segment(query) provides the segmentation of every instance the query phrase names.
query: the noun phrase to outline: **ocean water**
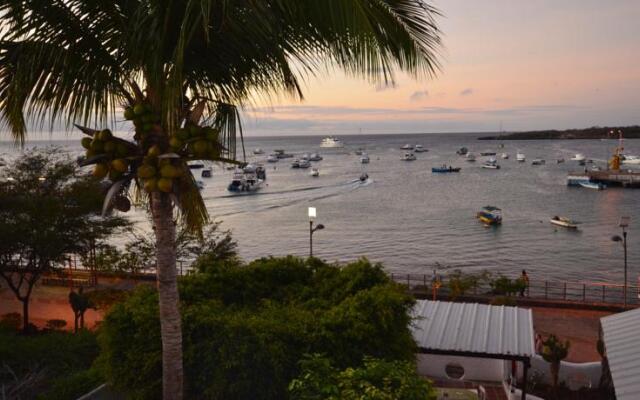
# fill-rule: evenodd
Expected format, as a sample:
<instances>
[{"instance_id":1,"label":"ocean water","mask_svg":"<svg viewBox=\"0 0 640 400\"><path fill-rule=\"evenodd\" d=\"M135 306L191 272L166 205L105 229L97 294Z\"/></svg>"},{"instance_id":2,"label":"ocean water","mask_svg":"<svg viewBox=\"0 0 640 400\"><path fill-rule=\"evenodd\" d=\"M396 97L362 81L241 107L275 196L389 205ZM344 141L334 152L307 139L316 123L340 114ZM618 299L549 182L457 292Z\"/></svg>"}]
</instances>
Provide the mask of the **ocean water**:
<instances>
[{"instance_id":1,"label":"ocean water","mask_svg":"<svg viewBox=\"0 0 640 400\"><path fill-rule=\"evenodd\" d=\"M309 251L309 227L307 207L317 207L317 223L325 224L326 229L314 233L314 255L330 261L348 261L364 256L383 263L390 272L431 273L434 268L476 271L484 270L514 274L525 268L533 279L555 279L620 282L623 275L623 247L609 238L619 233L618 218L623 215L632 216L628 236L630 283L636 283L640 270L640 190L616 188L598 191L566 186L566 176L569 170L579 171L582 167L569 160L575 153L582 153L602 167L618 141L581 140L559 141L503 141L504 149L495 141L477 141L478 134L426 134L422 135L365 135L343 136L344 149L323 149L319 147L321 137L311 136L259 138L246 138L247 160L264 161L273 149L284 149L289 153L320 152L324 160L313 164L321 171L318 178L311 177L308 170L290 168L291 158L272 164L267 164L267 184L258 194L232 195L226 189L233 173L215 165L212 178L203 178L205 187L202 193L211 216L233 232L243 258L249 260L262 256L291 254L306 256ZM485 204L503 208L503 225L496 228L486 228L475 219L475 213ZM509 153L509 160L498 159L501 170L481 169L484 158L478 153L489 150ZM548 220L555 215L563 215L582 222L577 232L551 226ZM416 155L417 161L405 162L400 160L404 143L421 144L430 151ZM431 174L431 168L443 164L462 167L458 174ZM454 152L464 145L479 156L472 164ZM129 214L144 230L150 231L145 211L136 211ZM627 154L640 154L640 140L627 140L625 144ZM364 147L371 159L370 165L362 165L353 151ZM527 155L527 163L517 163L514 156L518 149ZM546 165L532 167L531 159L546 158ZM265 155L253 156L250 151L257 147L264 149ZM363 183L357 179L364 170L370 179ZM74 142L62 144L78 152L78 145ZM8 157L12 149L4 144L0 149ZM556 164L557 158L564 158L566 163Z\"/></svg>"}]
</instances>

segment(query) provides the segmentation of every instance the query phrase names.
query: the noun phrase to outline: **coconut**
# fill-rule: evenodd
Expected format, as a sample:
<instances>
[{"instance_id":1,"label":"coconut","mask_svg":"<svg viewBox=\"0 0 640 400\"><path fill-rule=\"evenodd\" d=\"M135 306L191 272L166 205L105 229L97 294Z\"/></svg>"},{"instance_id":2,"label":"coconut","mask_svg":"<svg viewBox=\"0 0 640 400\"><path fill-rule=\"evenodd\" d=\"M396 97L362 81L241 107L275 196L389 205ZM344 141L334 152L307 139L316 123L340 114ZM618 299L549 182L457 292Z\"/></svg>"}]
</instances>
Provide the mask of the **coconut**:
<instances>
[{"instance_id":1,"label":"coconut","mask_svg":"<svg viewBox=\"0 0 640 400\"><path fill-rule=\"evenodd\" d=\"M128 164L126 160L122 159L116 159L111 162L111 167L115 170L122 173L126 172L128 169Z\"/></svg>"},{"instance_id":2,"label":"coconut","mask_svg":"<svg viewBox=\"0 0 640 400\"><path fill-rule=\"evenodd\" d=\"M115 142L110 140L110 141L105 142L104 147L104 151L107 153L113 153L116 151L117 147L116 143Z\"/></svg>"},{"instance_id":3,"label":"coconut","mask_svg":"<svg viewBox=\"0 0 640 400\"><path fill-rule=\"evenodd\" d=\"M158 181L157 185L159 190L163 192L168 193L172 191L173 184L173 180L169 178L160 178Z\"/></svg>"},{"instance_id":4,"label":"coconut","mask_svg":"<svg viewBox=\"0 0 640 400\"><path fill-rule=\"evenodd\" d=\"M137 116L139 116L145 113L146 110L144 105L142 104L136 104L133 108L134 114Z\"/></svg>"},{"instance_id":5,"label":"coconut","mask_svg":"<svg viewBox=\"0 0 640 400\"><path fill-rule=\"evenodd\" d=\"M172 137L169 142L169 144L172 148L177 149L178 149L182 148L184 143L179 139L176 137Z\"/></svg>"},{"instance_id":6,"label":"coconut","mask_svg":"<svg viewBox=\"0 0 640 400\"><path fill-rule=\"evenodd\" d=\"M193 125L189 127L189 133L190 137L194 138L200 136L202 132L202 131L200 127L196 125Z\"/></svg>"},{"instance_id":7,"label":"coconut","mask_svg":"<svg viewBox=\"0 0 640 400\"><path fill-rule=\"evenodd\" d=\"M129 107L127 107L124 112L124 115L125 119L130 120L132 120L134 117L135 119L135 114L133 108Z\"/></svg>"},{"instance_id":8,"label":"coconut","mask_svg":"<svg viewBox=\"0 0 640 400\"><path fill-rule=\"evenodd\" d=\"M104 142L103 142L97 138L94 138L91 143L91 150L92 150L98 154L102 153L104 150Z\"/></svg>"},{"instance_id":9,"label":"coconut","mask_svg":"<svg viewBox=\"0 0 640 400\"><path fill-rule=\"evenodd\" d=\"M111 181L115 181L120 178L123 174L123 173L112 168L112 169L109 170L109 178Z\"/></svg>"},{"instance_id":10,"label":"coconut","mask_svg":"<svg viewBox=\"0 0 640 400\"><path fill-rule=\"evenodd\" d=\"M206 154L209 149L209 145L207 141L203 140L199 140L194 143L193 148L195 154L198 155L202 155Z\"/></svg>"},{"instance_id":11,"label":"coconut","mask_svg":"<svg viewBox=\"0 0 640 400\"><path fill-rule=\"evenodd\" d=\"M129 153L129 148L123 143L117 143L116 149L116 153L118 157L126 157Z\"/></svg>"},{"instance_id":12,"label":"coconut","mask_svg":"<svg viewBox=\"0 0 640 400\"><path fill-rule=\"evenodd\" d=\"M151 178L146 180L145 181L143 186L145 191L147 191L149 193L156 191L158 188L158 180L156 179Z\"/></svg>"},{"instance_id":13,"label":"coconut","mask_svg":"<svg viewBox=\"0 0 640 400\"><path fill-rule=\"evenodd\" d=\"M146 179L154 177L156 173L156 168L151 165L146 165L142 164L137 170L137 176L143 179Z\"/></svg>"},{"instance_id":14,"label":"coconut","mask_svg":"<svg viewBox=\"0 0 640 400\"><path fill-rule=\"evenodd\" d=\"M105 177L109 171L107 164L103 163L99 163L95 165L93 172L93 176L97 178L101 179Z\"/></svg>"},{"instance_id":15,"label":"coconut","mask_svg":"<svg viewBox=\"0 0 640 400\"><path fill-rule=\"evenodd\" d=\"M189 139L189 133L186 129L182 128L181 128L177 130L175 135L176 137L177 138L182 141L185 141Z\"/></svg>"},{"instance_id":16,"label":"coconut","mask_svg":"<svg viewBox=\"0 0 640 400\"><path fill-rule=\"evenodd\" d=\"M107 141L111 139L112 139L113 135L111 131L109 129L105 129L98 133L99 137L99 139L106 142Z\"/></svg>"},{"instance_id":17,"label":"coconut","mask_svg":"<svg viewBox=\"0 0 640 400\"><path fill-rule=\"evenodd\" d=\"M160 170L160 175L164 178L176 178L181 175L180 174L180 170L176 167L170 164L169 164L162 166Z\"/></svg>"},{"instance_id":18,"label":"coconut","mask_svg":"<svg viewBox=\"0 0 640 400\"><path fill-rule=\"evenodd\" d=\"M154 145L148 150L147 154L152 157L157 157L163 153L158 145Z\"/></svg>"},{"instance_id":19,"label":"coconut","mask_svg":"<svg viewBox=\"0 0 640 400\"><path fill-rule=\"evenodd\" d=\"M154 124L149 122L145 123L144 123L142 127L143 131L149 131L153 129Z\"/></svg>"},{"instance_id":20,"label":"coconut","mask_svg":"<svg viewBox=\"0 0 640 400\"><path fill-rule=\"evenodd\" d=\"M92 139L88 137L85 137L81 139L81 143L82 147L86 149L90 149L91 147L91 145Z\"/></svg>"},{"instance_id":21,"label":"coconut","mask_svg":"<svg viewBox=\"0 0 640 400\"><path fill-rule=\"evenodd\" d=\"M206 128L206 139L210 141L216 142L218 141L219 133L217 130L211 127L207 127L209 128Z\"/></svg>"},{"instance_id":22,"label":"coconut","mask_svg":"<svg viewBox=\"0 0 640 400\"><path fill-rule=\"evenodd\" d=\"M92 157L96 155L95 151L94 151L90 149L88 149L85 154L85 156L87 159Z\"/></svg>"}]
</instances>

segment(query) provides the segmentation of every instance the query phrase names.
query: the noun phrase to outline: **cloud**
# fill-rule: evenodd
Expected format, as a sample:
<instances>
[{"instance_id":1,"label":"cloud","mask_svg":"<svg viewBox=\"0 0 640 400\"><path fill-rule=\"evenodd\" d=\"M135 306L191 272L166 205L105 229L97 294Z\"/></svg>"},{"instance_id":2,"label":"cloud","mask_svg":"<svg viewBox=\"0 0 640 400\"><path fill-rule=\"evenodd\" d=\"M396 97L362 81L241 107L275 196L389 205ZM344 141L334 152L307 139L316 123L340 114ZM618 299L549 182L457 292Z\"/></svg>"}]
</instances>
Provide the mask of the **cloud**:
<instances>
[{"instance_id":1,"label":"cloud","mask_svg":"<svg viewBox=\"0 0 640 400\"><path fill-rule=\"evenodd\" d=\"M412 101L414 102L416 101L420 101L424 99L428 98L429 94L430 93L426 90L421 90L423 91L417 91L413 92L409 98L411 102Z\"/></svg>"},{"instance_id":2,"label":"cloud","mask_svg":"<svg viewBox=\"0 0 640 400\"><path fill-rule=\"evenodd\" d=\"M474 89L472 88L466 88L460 92L460 96L468 96L473 94L474 93Z\"/></svg>"}]
</instances>

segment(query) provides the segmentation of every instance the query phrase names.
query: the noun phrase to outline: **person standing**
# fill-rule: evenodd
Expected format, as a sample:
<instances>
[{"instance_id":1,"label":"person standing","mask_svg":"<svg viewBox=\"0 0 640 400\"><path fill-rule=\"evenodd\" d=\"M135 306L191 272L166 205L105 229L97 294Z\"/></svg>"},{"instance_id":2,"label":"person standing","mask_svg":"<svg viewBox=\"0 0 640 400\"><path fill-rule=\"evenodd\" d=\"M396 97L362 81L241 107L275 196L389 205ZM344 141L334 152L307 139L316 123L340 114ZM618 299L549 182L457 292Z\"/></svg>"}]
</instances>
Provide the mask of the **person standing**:
<instances>
[{"instance_id":1,"label":"person standing","mask_svg":"<svg viewBox=\"0 0 640 400\"><path fill-rule=\"evenodd\" d=\"M522 274L520 279L521 279L523 284L520 290L520 296L524 298L525 292L529 286L529 278L527 274L526 270L522 270Z\"/></svg>"}]
</instances>

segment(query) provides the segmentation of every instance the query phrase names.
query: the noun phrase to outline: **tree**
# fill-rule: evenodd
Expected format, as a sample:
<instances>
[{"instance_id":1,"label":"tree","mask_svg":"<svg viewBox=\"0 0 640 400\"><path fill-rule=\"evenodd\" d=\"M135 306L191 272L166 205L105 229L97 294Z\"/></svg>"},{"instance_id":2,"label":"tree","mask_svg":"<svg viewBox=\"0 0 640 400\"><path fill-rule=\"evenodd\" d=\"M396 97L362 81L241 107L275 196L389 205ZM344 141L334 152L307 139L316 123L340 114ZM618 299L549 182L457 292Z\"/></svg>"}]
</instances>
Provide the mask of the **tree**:
<instances>
[{"instance_id":1,"label":"tree","mask_svg":"<svg viewBox=\"0 0 640 400\"><path fill-rule=\"evenodd\" d=\"M81 286L77 292L71 290L69 294L69 302L72 309L74 313L74 332L77 333L79 329L84 329L84 314L88 309L93 307L91 303L90 298L87 294L85 294Z\"/></svg>"},{"instance_id":2,"label":"tree","mask_svg":"<svg viewBox=\"0 0 640 400\"><path fill-rule=\"evenodd\" d=\"M86 250L85 236L94 235L97 230L104 236L121 226L110 219L94 218L100 209L99 185L95 179L78 178L76 164L55 148L44 151L29 151L4 169L0 175L0 180L4 181L0 191L0 276L23 306L23 332L29 332L29 302L34 286L43 274L63 268L73 253ZM121 219L117 219L122 224L126 224ZM104 225L98 230L94 227Z\"/></svg>"},{"instance_id":3,"label":"tree","mask_svg":"<svg viewBox=\"0 0 640 400\"><path fill-rule=\"evenodd\" d=\"M543 343L542 356L544 360L550 363L550 371L552 379L552 387L557 396L557 391L561 361L567 357L570 346L570 342L568 340L563 343L554 335L550 335Z\"/></svg>"},{"instance_id":4,"label":"tree","mask_svg":"<svg viewBox=\"0 0 640 400\"><path fill-rule=\"evenodd\" d=\"M50 2L1 0L0 9L0 71L0 113L16 140L23 142L26 134L25 113L37 121L76 123L95 126L113 121L120 105L135 128L134 142L114 137L109 130L82 129L88 136L82 140L88 152L85 164L95 164L94 175L109 178L113 184L106 199L107 208L129 209L128 189L132 184L150 209L156 239L159 298L163 344L164 399L182 399L182 341L176 273L174 208L183 224L198 233L208 217L206 208L185 162L194 158L225 162L236 158L236 135L242 136L236 104L244 104L256 96L269 97L284 93L302 100L300 80L335 66L351 75L363 77L373 82L393 83L396 68L418 77L430 77L438 68L436 53L441 43L435 20L436 10L421 0L368 0L160 1L141 0L127 1L70 0Z\"/></svg>"}]
</instances>

